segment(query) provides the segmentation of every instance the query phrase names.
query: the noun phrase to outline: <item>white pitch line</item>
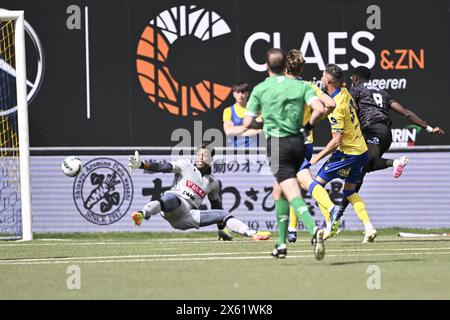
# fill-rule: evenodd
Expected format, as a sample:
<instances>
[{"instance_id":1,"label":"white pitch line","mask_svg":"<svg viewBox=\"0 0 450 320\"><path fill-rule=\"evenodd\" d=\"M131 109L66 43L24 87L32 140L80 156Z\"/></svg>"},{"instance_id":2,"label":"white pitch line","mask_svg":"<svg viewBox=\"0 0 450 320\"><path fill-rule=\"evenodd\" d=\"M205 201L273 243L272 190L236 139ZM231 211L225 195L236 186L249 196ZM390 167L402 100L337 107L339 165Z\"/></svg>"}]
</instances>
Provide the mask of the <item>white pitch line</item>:
<instances>
[{"instance_id":1,"label":"white pitch line","mask_svg":"<svg viewBox=\"0 0 450 320\"><path fill-rule=\"evenodd\" d=\"M117 259L140 258L149 258L172 257L193 256L191 257L200 256L211 256L236 255L267 254L267 251L261 251L257 252L251 251L244 251L240 252L215 252L193 253L183 253L161 254L139 255L102 256L67 257L57 258L59 257L36 258L13 259L0 259L0 264L14 261L16 262L55 261L59 260L64 261L102 259ZM450 247L443 247L441 248L385 248L387 249L379 248L372 248L354 249L350 250L346 249L336 249L328 250L327 253L334 252L364 252L373 251L377 252L388 251L417 251L450 250ZM307 250L289 250L289 253L308 253L312 251L309 249ZM161 250L169 250L165 248L161 248Z\"/></svg>"},{"instance_id":2,"label":"white pitch line","mask_svg":"<svg viewBox=\"0 0 450 320\"><path fill-rule=\"evenodd\" d=\"M85 260L75 261L78 263L88 264L109 263L136 263L170 261L200 261L223 260L245 260L268 259L272 259L274 258L266 254L265 256L256 256L234 257L202 257L168 258L144 259L139 259L95 260ZM396 253L380 253L358 254L336 255L330 254L326 255L327 258L363 257L386 256L399 256L422 255L450 255L450 251L446 252L418 252ZM55 260L57 261L27 262L18 262L0 263L0 265L39 265L62 264L67 264L69 261L63 261ZM298 258L313 258L312 254L307 255L288 256L289 259Z\"/></svg>"},{"instance_id":3,"label":"white pitch line","mask_svg":"<svg viewBox=\"0 0 450 320\"><path fill-rule=\"evenodd\" d=\"M207 239L208 240L194 241L166 241L162 240L152 241L151 240L131 242L132 241L116 242L74 242L52 243L20 243L0 244L0 247L19 246L84 246L89 245L87 246L98 245L138 245L147 244L162 243L166 244L169 243L173 244L177 243L184 244L190 244L213 243L221 243L217 240ZM234 240L226 243L241 243L244 241L240 240L234 241Z\"/></svg>"},{"instance_id":4,"label":"white pitch line","mask_svg":"<svg viewBox=\"0 0 450 320\"><path fill-rule=\"evenodd\" d=\"M247 257L220 257L221 256L251 254L262 254L267 255L267 251L262 252L246 252L226 253L222 252L216 253L194 253L142 255L112 256L69 257L59 258L47 258L7 260L0 260L0 265L42 264L63 263L72 262L87 263L92 262L92 263L109 261L114 262L124 262L128 261L132 262L143 261L165 261L166 258L169 261L181 259L182 261L187 260L196 260L205 258L207 260L222 259L220 258L229 259L240 258L244 259ZM416 249L412 248L397 248L395 249L383 249L379 250L375 249L333 250L329 250L327 256L334 257L367 256L394 255L423 254L450 254L450 251L446 252L421 252L419 251L450 250L450 248L420 248ZM375 253L338 255L328 254L331 252L358 252L377 251L410 251L412 252L396 253ZM289 253L306 253L312 250L293 250ZM248 257L249 259L256 258L255 256L251 257ZM209 257L211 256L219 256L219 257ZM129 258L136 258L134 260Z\"/></svg>"},{"instance_id":5,"label":"white pitch line","mask_svg":"<svg viewBox=\"0 0 450 320\"><path fill-rule=\"evenodd\" d=\"M244 242L249 243L261 243L261 241L251 241L247 238L243 237L233 239L233 241L219 241L215 238L202 238L198 239L184 238L149 239L142 241L130 241L126 240L121 242L114 240L109 241L107 240L86 242L85 240L63 239L43 239L37 239L32 242L15 242L0 244L0 247L21 246L58 246L67 245L71 246L98 245L129 245L161 243L197 244L218 243L234 244L238 243L240 244ZM433 241L440 240L438 241L448 242L449 238L430 238L418 239L393 237L391 238L387 237L383 239L377 238L376 243L391 242L416 242L423 243L427 241ZM327 241L331 243L348 242L356 242L360 243L360 239L350 238L335 238ZM297 239L297 242L304 242L309 243L310 239ZM39 241L49 241L49 243L39 243ZM275 238L265 242L273 242Z\"/></svg>"},{"instance_id":6,"label":"white pitch line","mask_svg":"<svg viewBox=\"0 0 450 320\"><path fill-rule=\"evenodd\" d=\"M82 240L79 242L67 242L59 243L55 242L47 243L40 243L32 242L34 243L24 242L19 243L17 242L0 244L0 247L25 246L61 246L65 245L69 246L102 245L136 245L160 243L169 244L167 243L176 244L197 244L220 243L225 243L230 245L234 244L249 243L260 243L263 241L252 241L246 238L239 239L235 239L232 241L219 241L213 238L192 240L184 238L176 238L172 239L168 238L169 239L150 239L142 241L134 241L112 242L107 241L97 242L83 242ZM426 239L390 238L386 238L384 239L377 239L375 243L394 242L419 242L423 243L426 241L434 241L439 240L445 242L449 242L449 238L443 239L438 239L434 238ZM362 242L358 239L352 238L338 238L329 240L330 243L349 242ZM297 242L304 242L308 243L311 241L307 239L298 239ZM273 242L275 238L265 242ZM40 241L39 239L34 241Z\"/></svg>"}]
</instances>

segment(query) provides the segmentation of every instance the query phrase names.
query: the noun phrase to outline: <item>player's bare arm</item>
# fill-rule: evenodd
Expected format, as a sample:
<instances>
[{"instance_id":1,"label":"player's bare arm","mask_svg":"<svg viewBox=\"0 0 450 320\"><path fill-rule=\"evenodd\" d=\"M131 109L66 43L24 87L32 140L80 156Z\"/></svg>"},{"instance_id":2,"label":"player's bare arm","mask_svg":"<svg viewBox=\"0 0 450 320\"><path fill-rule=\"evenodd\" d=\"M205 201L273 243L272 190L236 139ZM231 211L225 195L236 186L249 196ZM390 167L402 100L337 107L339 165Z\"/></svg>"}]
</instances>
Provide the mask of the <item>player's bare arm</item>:
<instances>
[{"instance_id":1,"label":"player's bare arm","mask_svg":"<svg viewBox=\"0 0 450 320\"><path fill-rule=\"evenodd\" d=\"M438 135L442 135L446 133L439 127L433 127L429 125L426 121L422 119L416 114L412 111L406 108L399 103L395 101L390 105L390 106L392 110L393 110L406 118L412 123L419 126L424 129L428 132L432 134Z\"/></svg>"},{"instance_id":2,"label":"player's bare arm","mask_svg":"<svg viewBox=\"0 0 450 320\"><path fill-rule=\"evenodd\" d=\"M248 128L250 128L251 124L256 121L256 116L248 113L249 112L247 112L244 118L243 123L243 127Z\"/></svg>"},{"instance_id":3,"label":"player's bare arm","mask_svg":"<svg viewBox=\"0 0 450 320\"><path fill-rule=\"evenodd\" d=\"M315 164L325 157L332 153L341 145L342 141L342 132L338 131L333 131L332 134L332 138L329 142L318 154L314 154L311 159L310 161L313 166Z\"/></svg>"},{"instance_id":4,"label":"player's bare arm","mask_svg":"<svg viewBox=\"0 0 450 320\"><path fill-rule=\"evenodd\" d=\"M240 135L244 133L247 129L247 128L241 125L242 126L235 126L232 121L224 121L223 128L226 135Z\"/></svg>"},{"instance_id":5,"label":"player's bare arm","mask_svg":"<svg viewBox=\"0 0 450 320\"><path fill-rule=\"evenodd\" d=\"M252 136L256 135L260 133L260 129L254 129L248 128L242 125L240 126L235 126L232 121L225 121L223 125L223 128L226 135L235 135L248 136ZM255 118L255 122L259 122L256 120Z\"/></svg>"},{"instance_id":6,"label":"player's bare arm","mask_svg":"<svg viewBox=\"0 0 450 320\"><path fill-rule=\"evenodd\" d=\"M315 100L311 101L310 106L312 109L312 114L310 118L309 123L311 126L315 126L318 122L320 122L325 112L325 107L321 100L319 99L313 99Z\"/></svg>"},{"instance_id":7,"label":"player's bare arm","mask_svg":"<svg viewBox=\"0 0 450 320\"><path fill-rule=\"evenodd\" d=\"M323 115L322 114L322 119L324 119L333 111L336 106L336 104L334 100L327 94L326 93L322 93L319 98L322 103L323 103L325 107L325 111Z\"/></svg>"}]
</instances>

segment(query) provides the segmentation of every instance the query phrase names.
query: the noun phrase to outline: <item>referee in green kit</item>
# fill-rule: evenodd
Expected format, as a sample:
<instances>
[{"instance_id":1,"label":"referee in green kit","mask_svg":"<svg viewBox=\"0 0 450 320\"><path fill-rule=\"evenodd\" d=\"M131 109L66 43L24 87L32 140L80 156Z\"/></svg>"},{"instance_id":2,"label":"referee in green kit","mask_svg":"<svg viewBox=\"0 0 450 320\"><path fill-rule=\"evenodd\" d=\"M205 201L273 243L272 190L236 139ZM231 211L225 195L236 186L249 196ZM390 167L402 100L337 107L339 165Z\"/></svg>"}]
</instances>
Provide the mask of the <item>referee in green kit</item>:
<instances>
[{"instance_id":1,"label":"referee in green kit","mask_svg":"<svg viewBox=\"0 0 450 320\"><path fill-rule=\"evenodd\" d=\"M325 252L323 236L323 230L318 228L310 214L307 206L302 198L296 175L304 159L305 152L304 135L300 132L303 120L304 104L309 105L313 111L309 123L304 127L306 131L311 130L325 112L325 108L312 88L303 81L289 78L283 75L286 65L286 54L280 49L271 48L267 53L266 60L269 77L255 87L249 99L243 125L248 128L254 126L256 117L261 114L263 118L263 129L267 142L267 155L271 164L271 170L276 179L274 184L273 193L279 237L271 256L278 258L285 258L287 253L286 246L286 238L289 219L289 206L293 208L296 214L312 236L312 242L315 258L319 260L323 259Z\"/></svg>"}]
</instances>

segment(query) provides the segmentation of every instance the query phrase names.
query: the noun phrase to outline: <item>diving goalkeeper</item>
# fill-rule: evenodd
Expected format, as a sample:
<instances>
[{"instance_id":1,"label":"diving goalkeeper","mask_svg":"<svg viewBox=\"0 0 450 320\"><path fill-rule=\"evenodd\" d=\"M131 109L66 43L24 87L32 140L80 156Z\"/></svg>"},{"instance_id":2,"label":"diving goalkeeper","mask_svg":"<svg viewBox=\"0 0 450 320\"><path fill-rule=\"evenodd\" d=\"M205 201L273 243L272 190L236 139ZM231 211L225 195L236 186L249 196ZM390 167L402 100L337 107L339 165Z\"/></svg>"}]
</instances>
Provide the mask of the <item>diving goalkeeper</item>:
<instances>
[{"instance_id":1,"label":"diving goalkeeper","mask_svg":"<svg viewBox=\"0 0 450 320\"><path fill-rule=\"evenodd\" d=\"M175 173L175 179L172 189L168 191L158 200L147 203L141 210L132 213L131 217L135 225L140 226L143 220L148 220L154 215L160 214L175 229L184 230L218 224L219 239L231 240L231 235L226 231L225 226L232 231L255 240L265 240L269 239L268 233L261 233L251 229L243 222L235 218L222 208L219 193L219 182L211 173L211 163L215 152L213 148L203 145L196 150L195 165L189 160L179 160L169 163L151 163L141 161L137 151L129 159L130 170L143 169L152 172ZM198 210L201 204L207 195L211 205L212 210Z\"/></svg>"}]
</instances>

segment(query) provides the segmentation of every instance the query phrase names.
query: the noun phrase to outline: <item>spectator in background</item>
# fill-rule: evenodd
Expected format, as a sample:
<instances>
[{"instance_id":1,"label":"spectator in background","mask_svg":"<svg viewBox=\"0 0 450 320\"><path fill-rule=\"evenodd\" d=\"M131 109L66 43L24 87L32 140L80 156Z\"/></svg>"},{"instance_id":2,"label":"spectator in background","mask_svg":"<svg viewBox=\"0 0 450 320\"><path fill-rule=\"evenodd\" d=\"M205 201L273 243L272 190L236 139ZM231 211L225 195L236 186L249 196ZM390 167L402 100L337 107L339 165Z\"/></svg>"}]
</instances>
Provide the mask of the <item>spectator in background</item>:
<instances>
[{"instance_id":1,"label":"spectator in background","mask_svg":"<svg viewBox=\"0 0 450 320\"><path fill-rule=\"evenodd\" d=\"M249 84L242 82L237 82L232 87L233 96L235 100L235 104L224 109L223 114L223 125L224 131L227 137L227 146L232 147L241 147L245 148L252 147L259 147L259 136L263 131L260 129L248 129L243 126L243 121L246 111L247 102L249 97L250 91Z\"/></svg>"}]
</instances>

